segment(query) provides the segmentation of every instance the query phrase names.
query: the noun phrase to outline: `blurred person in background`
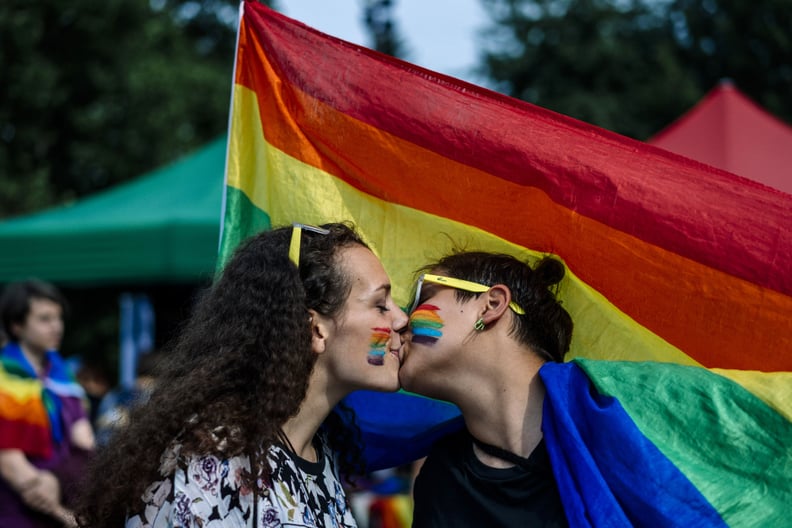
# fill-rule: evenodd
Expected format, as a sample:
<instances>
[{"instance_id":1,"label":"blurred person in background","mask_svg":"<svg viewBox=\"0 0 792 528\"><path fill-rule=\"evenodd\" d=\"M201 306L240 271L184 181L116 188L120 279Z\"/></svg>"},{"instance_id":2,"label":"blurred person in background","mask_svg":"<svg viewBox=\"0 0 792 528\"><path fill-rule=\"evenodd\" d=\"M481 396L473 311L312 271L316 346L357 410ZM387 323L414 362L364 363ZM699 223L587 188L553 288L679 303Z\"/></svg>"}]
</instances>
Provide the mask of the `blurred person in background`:
<instances>
[{"instance_id":1,"label":"blurred person in background","mask_svg":"<svg viewBox=\"0 0 792 528\"><path fill-rule=\"evenodd\" d=\"M75 484L94 445L94 436L85 411L85 393L76 381L58 351L64 331L63 315L66 304L62 295L53 285L36 280L8 284L0 298L0 310L3 328L9 341L0 350L0 526L19 528L74 526L74 519L69 507L76 488Z\"/></svg>"},{"instance_id":2,"label":"blurred person in background","mask_svg":"<svg viewBox=\"0 0 792 528\"><path fill-rule=\"evenodd\" d=\"M120 386L108 392L102 399L98 407L95 429L97 444L101 446L106 445L114 432L129 423L129 415L133 407L147 403L154 388L156 379L156 371L163 352L154 350L141 355L138 361L135 382L131 388Z\"/></svg>"},{"instance_id":3,"label":"blurred person in background","mask_svg":"<svg viewBox=\"0 0 792 528\"><path fill-rule=\"evenodd\" d=\"M85 391L88 402L88 411L89 421L94 431L96 431L96 421L98 417L100 407L103 400L107 395L112 387L109 376L103 367L98 364L78 358L73 357L66 361L75 359L72 366L72 370L75 374L75 378Z\"/></svg>"}]
</instances>

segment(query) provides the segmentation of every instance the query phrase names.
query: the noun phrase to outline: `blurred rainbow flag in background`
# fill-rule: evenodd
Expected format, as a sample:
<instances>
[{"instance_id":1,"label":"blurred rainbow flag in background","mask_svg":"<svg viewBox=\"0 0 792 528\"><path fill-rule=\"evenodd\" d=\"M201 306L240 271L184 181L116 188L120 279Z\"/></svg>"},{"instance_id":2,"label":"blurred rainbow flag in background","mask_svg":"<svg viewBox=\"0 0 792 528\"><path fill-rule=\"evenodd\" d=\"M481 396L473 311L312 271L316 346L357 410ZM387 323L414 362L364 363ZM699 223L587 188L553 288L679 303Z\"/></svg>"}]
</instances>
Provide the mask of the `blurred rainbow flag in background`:
<instances>
[{"instance_id":1,"label":"blurred rainbow flag in background","mask_svg":"<svg viewBox=\"0 0 792 528\"><path fill-rule=\"evenodd\" d=\"M232 100L220 262L225 261L241 239L270 226L352 220L382 259L393 281L396 300L405 306L417 267L448 252L453 241L470 249L505 252L533 261L545 254L557 255L569 270L559 293L576 326L569 358L612 359L624 385L636 374L621 361L648 361L637 368L661 372L660 362L702 367L702 382L726 383L749 408L746 420L773 420L768 442L778 444L765 459L745 460L744 481L760 490L749 499L773 515L792 514L792 496L787 488L773 496L791 500L763 507L761 490L780 481L757 481L770 461L788 485L792 473L792 196L776 190L552 112L324 35L252 1L242 3ZM397 444L416 456L452 423L459 425L458 410L448 405L401 393L353 398L375 466L396 462L389 447ZM624 408L640 430L670 459L675 460L646 429L654 427L632 403ZM639 398L640 392L614 389L590 370L585 372L603 396ZM719 503L698 487L728 523L743 521L730 507ZM705 434L692 413L673 427L690 427L689 435ZM711 458L730 457L728 441L709 444L699 438L698 449L714 445L721 450ZM692 398L685 408L698 409L703 403ZM717 434L717 420L705 433Z\"/></svg>"}]
</instances>

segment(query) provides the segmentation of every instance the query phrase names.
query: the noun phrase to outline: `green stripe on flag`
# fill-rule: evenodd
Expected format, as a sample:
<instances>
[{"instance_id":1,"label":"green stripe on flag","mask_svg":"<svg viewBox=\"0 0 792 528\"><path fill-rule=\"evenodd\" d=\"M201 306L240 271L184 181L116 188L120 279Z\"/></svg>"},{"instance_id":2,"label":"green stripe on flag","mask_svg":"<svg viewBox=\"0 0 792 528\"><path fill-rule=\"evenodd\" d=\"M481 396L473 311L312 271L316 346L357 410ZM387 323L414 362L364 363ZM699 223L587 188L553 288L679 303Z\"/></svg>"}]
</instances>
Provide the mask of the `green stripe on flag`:
<instances>
[{"instance_id":1,"label":"green stripe on flag","mask_svg":"<svg viewBox=\"0 0 792 528\"><path fill-rule=\"evenodd\" d=\"M271 228L271 220L268 214L254 205L252 201L240 190L234 187L226 186L226 212L224 220L220 253L218 261L218 269L221 269L241 241L257 233Z\"/></svg>"},{"instance_id":2,"label":"green stripe on flag","mask_svg":"<svg viewBox=\"0 0 792 528\"><path fill-rule=\"evenodd\" d=\"M630 417L645 436L684 473L731 526L779 526L788 521L792 502L789 479L792 474L792 442L781 443L777 439L792 439L792 423L737 383L703 368L654 362L608 362L577 359L577 363L585 371L600 393L617 398Z\"/></svg>"}]
</instances>

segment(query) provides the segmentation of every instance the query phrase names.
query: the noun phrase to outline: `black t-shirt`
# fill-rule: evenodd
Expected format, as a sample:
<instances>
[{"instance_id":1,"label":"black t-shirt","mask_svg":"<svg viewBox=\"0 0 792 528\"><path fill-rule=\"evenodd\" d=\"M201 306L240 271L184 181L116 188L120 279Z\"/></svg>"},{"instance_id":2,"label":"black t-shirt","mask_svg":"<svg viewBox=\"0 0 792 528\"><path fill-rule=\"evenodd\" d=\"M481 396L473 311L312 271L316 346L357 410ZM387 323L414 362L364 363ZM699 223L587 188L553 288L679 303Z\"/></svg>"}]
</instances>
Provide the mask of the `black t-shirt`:
<instances>
[{"instance_id":1,"label":"black t-shirt","mask_svg":"<svg viewBox=\"0 0 792 528\"><path fill-rule=\"evenodd\" d=\"M465 429L440 440L434 445L415 482L414 491L415 502L413 528L440 527L564 527L568 526L544 441L540 443L527 460L527 467L493 468L482 463L474 454L472 437Z\"/></svg>"}]
</instances>

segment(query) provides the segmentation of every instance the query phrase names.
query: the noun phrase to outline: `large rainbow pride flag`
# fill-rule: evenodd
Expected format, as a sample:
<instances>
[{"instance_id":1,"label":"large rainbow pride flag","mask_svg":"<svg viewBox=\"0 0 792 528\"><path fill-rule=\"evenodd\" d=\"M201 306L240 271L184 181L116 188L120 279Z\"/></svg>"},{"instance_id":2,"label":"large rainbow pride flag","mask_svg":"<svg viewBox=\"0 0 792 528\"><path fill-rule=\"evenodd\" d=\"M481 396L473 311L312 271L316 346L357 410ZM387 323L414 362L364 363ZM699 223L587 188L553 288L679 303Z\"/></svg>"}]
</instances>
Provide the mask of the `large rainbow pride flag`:
<instances>
[{"instance_id":1,"label":"large rainbow pride flag","mask_svg":"<svg viewBox=\"0 0 792 528\"><path fill-rule=\"evenodd\" d=\"M568 269L559 293L576 326L569 357L598 395L617 407L622 420L678 472L728 524L738 525L759 511L769 511L757 525L792 514L792 373L792 196L776 190L558 114L377 53L321 33L248 0L241 7L229 135L221 260L225 261L241 239L270 226L352 220L380 256L393 281L396 300L406 305L417 267L448 252L454 244L477 250L504 252L532 261L548 253L559 257ZM383 466L424 450L429 442L459 420L455 408L405 393L353 398L374 463ZM737 499L729 481L719 487L708 480L733 476L734 463L742 468L735 483L751 488ZM731 465L707 473L689 451L704 450L707 461L728 460ZM659 389L675 379L705 384L694 393ZM754 429L767 445L752 452L751 436L736 433ZM562 415L554 424L562 439L573 437ZM651 471L658 458L640 459L653 466L642 468L634 458L633 472ZM568 374L558 384L561 403L570 382ZM740 404L711 406L714 395ZM636 385L636 368L654 382ZM590 367L590 360L609 360L606 368ZM398 455L392 455L395 440L402 443ZM582 505L586 490L576 489ZM629 492L637 483L622 484Z\"/></svg>"}]
</instances>

